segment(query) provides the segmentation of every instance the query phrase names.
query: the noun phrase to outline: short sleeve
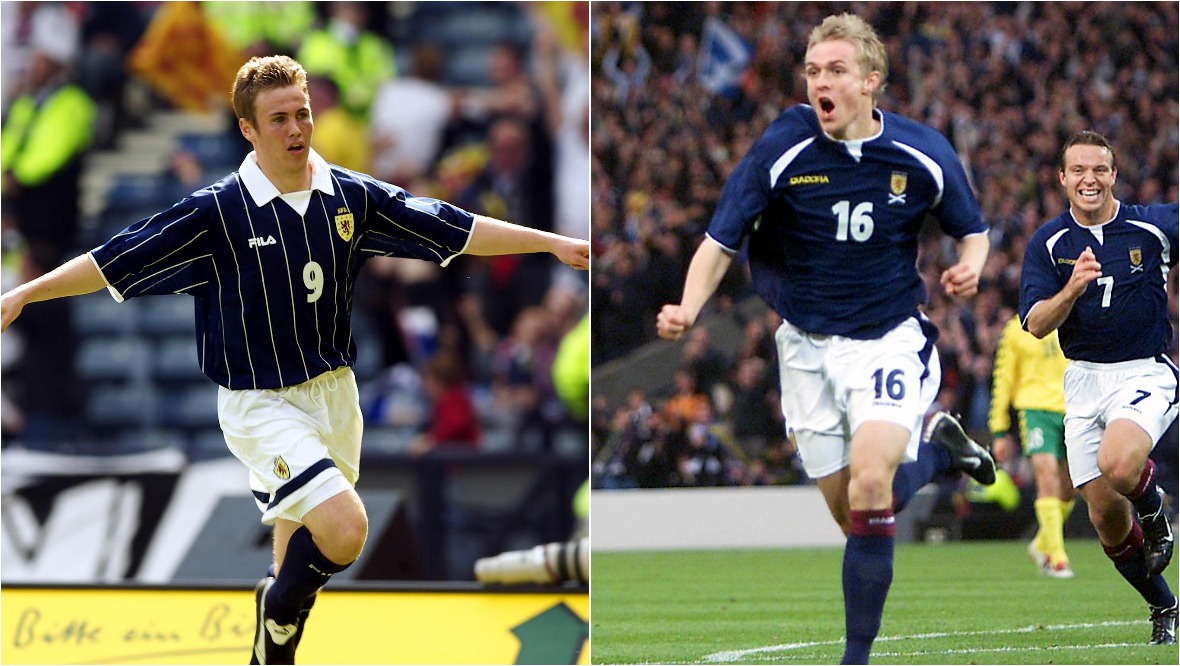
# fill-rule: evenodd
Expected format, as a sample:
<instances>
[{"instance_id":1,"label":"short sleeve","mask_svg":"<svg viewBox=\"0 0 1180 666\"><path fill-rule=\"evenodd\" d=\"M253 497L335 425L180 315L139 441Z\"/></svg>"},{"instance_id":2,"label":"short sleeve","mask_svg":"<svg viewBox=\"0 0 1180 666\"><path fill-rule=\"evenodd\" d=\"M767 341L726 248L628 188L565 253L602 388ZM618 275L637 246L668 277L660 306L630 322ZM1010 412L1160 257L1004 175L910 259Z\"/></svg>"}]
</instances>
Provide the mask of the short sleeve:
<instances>
[{"instance_id":1,"label":"short sleeve","mask_svg":"<svg viewBox=\"0 0 1180 666\"><path fill-rule=\"evenodd\" d=\"M434 198L413 196L401 188L369 178L363 178L364 186L371 203L359 243L359 251L375 255L418 258L445 266L466 248L474 224L474 215L466 210Z\"/></svg>"},{"instance_id":2,"label":"short sleeve","mask_svg":"<svg viewBox=\"0 0 1180 666\"><path fill-rule=\"evenodd\" d=\"M762 168L758 150L751 150L733 171L725 185L707 232L712 239L731 252L738 251L743 239L753 230L753 225L767 207L771 191L769 170Z\"/></svg>"},{"instance_id":3,"label":"short sleeve","mask_svg":"<svg viewBox=\"0 0 1180 666\"><path fill-rule=\"evenodd\" d=\"M1180 203L1168 203L1149 206L1162 231L1170 246L1168 250L1168 266L1175 267L1177 263L1178 246L1178 227L1180 227Z\"/></svg>"},{"instance_id":4,"label":"short sleeve","mask_svg":"<svg viewBox=\"0 0 1180 666\"><path fill-rule=\"evenodd\" d=\"M145 295L177 293L193 293L208 282L207 268L210 251L208 213L203 197L195 195L181 201L168 210L144 219L128 227L91 252L92 259L103 276L116 300Z\"/></svg>"},{"instance_id":5,"label":"short sleeve","mask_svg":"<svg viewBox=\"0 0 1180 666\"><path fill-rule=\"evenodd\" d=\"M950 144L940 135L943 148L940 152L940 161L944 176L944 190L940 201L933 211L944 233L956 239L961 239L969 235L987 232L989 228L983 218L978 202L970 185L965 169Z\"/></svg>"}]
</instances>

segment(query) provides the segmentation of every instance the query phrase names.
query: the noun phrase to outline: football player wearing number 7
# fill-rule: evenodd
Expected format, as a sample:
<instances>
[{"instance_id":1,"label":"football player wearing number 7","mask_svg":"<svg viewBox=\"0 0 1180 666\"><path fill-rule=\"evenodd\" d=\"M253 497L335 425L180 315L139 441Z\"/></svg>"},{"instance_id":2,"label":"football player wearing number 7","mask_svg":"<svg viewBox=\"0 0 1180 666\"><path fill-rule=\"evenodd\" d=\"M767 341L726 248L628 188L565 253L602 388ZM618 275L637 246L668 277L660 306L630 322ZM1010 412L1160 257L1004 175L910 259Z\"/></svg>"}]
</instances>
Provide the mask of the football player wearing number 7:
<instances>
[{"instance_id":1,"label":"football player wearing number 7","mask_svg":"<svg viewBox=\"0 0 1180 666\"><path fill-rule=\"evenodd\" d=\"M576 269L588 269L589 243L480 216L435 199L415 197L397 187L325 162L312 148L314 127L304 68L285 55L251 59L239 70L233 89L233 103L241 132L254 148L237 171L158 214L130 226L103 245L4 295L0 304L0 328L6 328L28 303L108 289L117 300L152 294L185 294L194 297L201 370L219 385L218 414L228 447L245 464L264 524L273 525L275 571L256 587L257 628L252 663L291 663L316 594L332 574L344 570L359 556L367 535L367 516L354 487L359 470L362 421L352 367L356 352L350 326L353 284L364 261L378 255L423 259L445 266L460 254L483 255L547 252Z\"/></svg>"},{"instance_id":2,"label":"football player wearing number 7","mask_svg":"<svg viewBox=\"0 0 1180 666\"><path fill-rule=\"evenodd\" d=\"M939 219L943 231L957 240L958 262L941 275L942 288L953 297L974 296L989 247L986 227L960 161L948 141L935 130L875 107L888 73L884 46L862 18L848 14L828 17L810 35L804 66L809 103L786 110L767 130L730 175L705 238L691 261L681 303L663 306L656 325L662 338L676 339L692 326L746 238L753 288L784 320L776 335L784 416L794 431L804 468L817 482L832 515L848 537L842 563L847 646L841 663L867 663L893 576L894 513L937 473L966 471L985 485L995 482L995 466L988 452L968 438L953 416L940 411L923 430L924 418L939 390L941 371L935 344L937 330L918 309L927 296L916 266L919 231L928 213Z\"/></svg>"},{"instance_id":3,"label":"football player wearing number 7","mask_svg":"<svg viewBox=\"0 0 1180 666\"><path fill-rule=\"evenodd\" d=\"M1130 205L1113 198L1117 171L1114 152L1105 136L1085 130L1067 140L1059 157L1059 178L1069 202L1069 209L1035 231L1028 243L1022 269L1020 315L1024 328L1040 339L1057 330L1063 354L1069 360L1064 377L1065 407L1064 429L1070 477L1084 498L1104 550L1120 573L1151 606L1152 644L1175 644L1177 602L1162 574L1173 552L1173 536L1155 477L1155 466L1148 455L1177 415L1177 369L1167 354L1174 333L1168 316L1166 286L1169 271L1177 262L1178 204Z\"/></svg>"}]
</instances>

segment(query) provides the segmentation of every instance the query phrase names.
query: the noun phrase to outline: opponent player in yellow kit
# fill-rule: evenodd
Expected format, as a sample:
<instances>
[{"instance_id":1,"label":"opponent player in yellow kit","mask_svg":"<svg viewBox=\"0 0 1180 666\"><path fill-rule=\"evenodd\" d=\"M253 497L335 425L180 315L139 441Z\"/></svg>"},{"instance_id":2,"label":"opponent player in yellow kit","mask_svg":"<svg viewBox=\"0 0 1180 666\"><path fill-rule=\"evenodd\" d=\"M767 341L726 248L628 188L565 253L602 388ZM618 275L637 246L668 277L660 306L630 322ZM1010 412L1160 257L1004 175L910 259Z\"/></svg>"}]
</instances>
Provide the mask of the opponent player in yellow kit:
<instances>
[{"instance_id":1,"label":"opponent player in yellow kit","mask_svg":"<svg viewBox=\"0 0 1180 666\"><path fill-rule=\"evenodd\" d=\"M1008 460L1019 451L1011 431L1010 407L1018 413L1020 441L1032 465L1036 487L1035 511L1039 529L1027 550L1043 575L1058 578L1073 578L1064 546L1063 525L1075 505L1075 493L1065 461L1064 430L1064 374L1067 363L1059 344L1056 330L1040 341L1023 329L1018 316L1014 316L1003 329L995 358L989 428L994 436L993 451L997 461Z\"/></svg>"}]
</instances>

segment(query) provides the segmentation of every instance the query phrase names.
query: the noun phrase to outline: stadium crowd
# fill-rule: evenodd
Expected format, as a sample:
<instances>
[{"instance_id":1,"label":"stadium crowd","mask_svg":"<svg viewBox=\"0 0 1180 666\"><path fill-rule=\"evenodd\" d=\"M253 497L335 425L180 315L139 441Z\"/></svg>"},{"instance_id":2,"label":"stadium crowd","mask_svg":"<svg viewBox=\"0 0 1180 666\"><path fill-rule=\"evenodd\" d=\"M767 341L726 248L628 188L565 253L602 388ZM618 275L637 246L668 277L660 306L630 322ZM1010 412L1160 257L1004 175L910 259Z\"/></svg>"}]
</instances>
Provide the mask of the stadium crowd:
<instances>
[{"instance_id":1,"label":"stadium crowd","mask_svg":"<svg viewBox=\"0 0 1180 666\"><path fill-rule=\"evenodd\" d=\"M117 150L128 129L142 129L156 110L206 105L194 84L202 74L177 61L141 69L147 42L167 19L194 34L196 21L224 51L207 59L233 63L228 75L218 73L214 90L221 93L234 169L250 148L229 116L228 93L234 72L250 55L288 54L308 69L316 125L314 148L328 160L401 186L416 195L437 197L489 216L581 238L588 234L588 75L585 64L588 7L581 3L474 3L464 9L420 3L207 2L193 3L3 3L4 181L3 230L5 290L49 270L139 218L122 219L102 237L93 237L94 221L80 219L79 198L87 157L97 150ZM424 431L443 414L459 421L457 445L478 448L489 429L502 434L501 443L516 450L551 450L556 429L579 430L553 390L552 365L559 342L589 307L587 280L537 255L483 258L462 255L448 268L384 258L369 261L353 302L370 335L357 346L377 346L383 371L364 387L363 404L370 424L421 428L426 436L413 440L414 453L448 443ZM30 309L5 337L3 441L53 448L64 439L86 436L84 382L72 366L79 340L72 332L72 300ZM185 147L177 147L165 175L176 183L174 201L222 176L225 165L207 165ZM493 40L477 58L448 62L462 50L444 41L465 34ZM46 166L37 122L59 123L55 162ZM49 118L45 99L69 90L72 113ZM156 36L153 48L183 48Z\"/></svg>"},{"instance_id":2,"label":"stadium crowd","mask_svg":"<svg viewBox=\"0 0 1180 666\"><path fill-rule=\"evenodd\" d=\"M1067 205L1057 178L1057 150L1067 136L1081 129L1099 130L1115 144L1118 172L1116 197L1143 204L1177 200L1177 6L1173 3L632 3L594 3L592 67L592 293L595 372L654 340L659 305L678 302L688 263L705 230L726 179L751 144L784 108L807 101L801 63L809 30L825 16L849 10L869 20L885 42L891 68L880 106L943 131L960 154L991 230L991 249L978 296L967 302L951 302L938 287L938 277L954 256L950 240L936 233L923 234L918 263L931 299L925 311L941 332L942 391L934 407L962 414L965 427L980 441L990 441L987 424L993 360L1002 327L1016 311L1024 246L1033 231ZM675 384L667 390L594 396L594 476L598 488L803 483L780 413L774 332L780 322L774 313L742 319L743 339L736 349L710 346L709 318L739 316L735 304L751 298L743 262L736 262L685 346ZM1173 322L1178 311L1174 271L1169 290ZM636 357L628 372L644 372Z\"/></svg>"}]
</instances>

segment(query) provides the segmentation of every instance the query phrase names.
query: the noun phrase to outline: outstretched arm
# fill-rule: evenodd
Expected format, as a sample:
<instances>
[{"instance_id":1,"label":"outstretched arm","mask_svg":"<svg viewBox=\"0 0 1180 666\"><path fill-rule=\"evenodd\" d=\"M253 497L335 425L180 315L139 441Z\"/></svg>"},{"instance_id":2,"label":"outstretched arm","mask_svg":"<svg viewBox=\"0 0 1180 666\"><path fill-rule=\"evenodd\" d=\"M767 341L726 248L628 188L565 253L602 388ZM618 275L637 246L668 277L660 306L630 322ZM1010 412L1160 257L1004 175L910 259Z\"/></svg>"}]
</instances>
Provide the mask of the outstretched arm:
<instances>
[{"instance_id":1,"label":"outstretched arm","mask_svg":"<svg viewBox=\"0 0 1180 666\"><path fill-rule=\"evenodd\" d=\"M1039 339L1044 337L1060 326L1069 317L1077 300L1086 290L1090 282L1102 276L1101 265L1097 260L1091 248L1087 247L1078 257L1068 282L1057 294L1034 304L1028 313L1024 323L1027 330Z\"/></svg>"},{"instance_id":2,"label":"outstretched arm","mask_svg":"<svg viewBox=\"0 0 1180 666\"><path fill-rule=\"evenodd\" d=\"M469 242L464 250L465 254L484 256L546 252L551 253L564 263L576 269L584 270L589 268L589 242L506 222L484 216L478 215Z\"/></svg>"},{"instance_id":3,"label":"outstretched arm","mask_svg":"<svg viewBox=\"0 0 1180 666\"><path fill-rule=\"evenodd\" d=\"M50 272L11 290L0 297L0 331L5 330L20 314L24 306L30 303L77 295L92 293L106 287L106 282L88 254L82 254Z\"/></svg>"},{"instance_id":4,"label":"outstretched arm","mask_svg":"<svg viewBox=\"0 0 1180 666\"><path fill-rule=\"evenodd\" d=\"M680 305L668 304L663 306L657 318L657 330L660 337L669 340L677 340L694 323L704 305L713 294L732 262L732 256L719 244L707 236L695 253L690 265Z\"/></svg>"}]
</instances>

